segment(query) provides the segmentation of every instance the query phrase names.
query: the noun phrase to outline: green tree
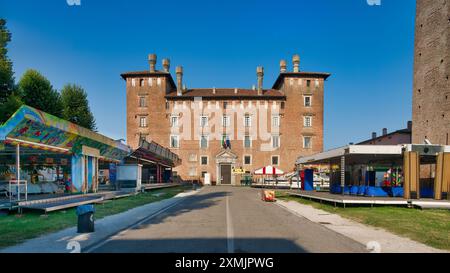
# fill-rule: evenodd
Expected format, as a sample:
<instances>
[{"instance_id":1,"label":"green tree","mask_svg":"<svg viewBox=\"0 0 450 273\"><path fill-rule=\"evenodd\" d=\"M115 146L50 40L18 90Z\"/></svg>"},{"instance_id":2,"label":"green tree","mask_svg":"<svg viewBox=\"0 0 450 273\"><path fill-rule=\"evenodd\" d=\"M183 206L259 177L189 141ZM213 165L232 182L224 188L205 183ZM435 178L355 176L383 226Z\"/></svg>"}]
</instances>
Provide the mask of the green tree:
<instances>
[{"instance_id":1,"label":"green tree","mask_svg":"<svg viewBox=\"0 0 450 273\"><path fill-rule=\"evenodd\" d=\"M62 116L63 107L60 94L55 90L53 88L49 80L47 79L36 70L28 69L24 74L18 84L19 91L22 96L22 101L27 105L38 109L56 116L61 118Z\"/></svg>"},{"instance_id":2,"label":"green tree","mask_svg":"<svg viewBox=\"0 0 450 273\"><path fill-rule=\"evenodd\" d=\"M0 18L0 105L6 102L9 95L13 92L14 88L14 75L12 67L12 63L7 56L7 46L11 39L11 34L6 27L6 20Z\"/></svg>"},{"instance_id":3,"label":"green tree","mask_svg":"<svg viewBox=\"0 0 450 273\"><path fill-rule=\"evenodd\" d=\"M16 111L23 103L19 95L12 93L3 104L0 104L0 124L1 124L7 121Z\"/></svg>"},{"instance_id":4,"label":"green tree","mask_svg":"<svg viewBox=\"0 0 450 273\"><path fill-rule=\"evenodd\" d=\"M92 130L96 130L95 120L91 111L88 103L87 94L82 87L74 84L66 84L61 91L61 95L63 107L63 118L77 124L81 126Z\"/></svg>"}]
</instances>

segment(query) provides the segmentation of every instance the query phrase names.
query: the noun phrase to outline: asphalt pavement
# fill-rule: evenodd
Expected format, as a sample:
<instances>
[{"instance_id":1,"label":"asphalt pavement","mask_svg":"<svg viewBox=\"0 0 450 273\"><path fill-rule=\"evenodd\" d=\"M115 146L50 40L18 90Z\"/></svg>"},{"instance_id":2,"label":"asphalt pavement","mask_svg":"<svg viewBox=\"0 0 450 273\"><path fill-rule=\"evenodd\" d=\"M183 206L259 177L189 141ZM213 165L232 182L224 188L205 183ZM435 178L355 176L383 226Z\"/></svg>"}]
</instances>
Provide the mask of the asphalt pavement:
<instances>
[{"instance_id":1,"label":"asphalt pavement","mask_svg":"<svg viewBox=\"0 0 450 273\"><path fill-rule=\"evenodd\" d=\"M189 197L181 202L150 219L136 226L112 236L101 244L90 250L90 252L111 253L117 252L146 253L298 253L311 252L342 253L367 252L365 246L351 239L326 228L326 223L315 223L303 217L296 215L274 203L262 202L260 196L262 190L244 187L217 186L203 188L200 193Z\"/></svg>"}]
</instances>

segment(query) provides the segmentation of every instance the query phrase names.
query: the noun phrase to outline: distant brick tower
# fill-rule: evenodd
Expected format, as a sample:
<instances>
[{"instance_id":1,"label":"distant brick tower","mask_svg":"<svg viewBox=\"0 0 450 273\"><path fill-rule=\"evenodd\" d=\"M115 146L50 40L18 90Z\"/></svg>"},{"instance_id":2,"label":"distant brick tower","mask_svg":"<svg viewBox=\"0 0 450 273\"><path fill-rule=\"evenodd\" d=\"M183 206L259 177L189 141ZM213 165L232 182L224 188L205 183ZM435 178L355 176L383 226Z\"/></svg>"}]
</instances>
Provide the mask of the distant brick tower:
<instances>
[{"instance_id":1,"label":"distant brick tower","mask_svg":"<svg viewBox=\"0 0 450 273\"><path fill-rule=\"evenodd\" d=\"M413 143L423 143L426 137L432 144L442 144L449 145L450 141L449 137L450 131L450 82L449 78L450 72L450 0L417 0L415 40L414 84L413 97L413 129L412 139Z\"/></svg>"}]
</instances>

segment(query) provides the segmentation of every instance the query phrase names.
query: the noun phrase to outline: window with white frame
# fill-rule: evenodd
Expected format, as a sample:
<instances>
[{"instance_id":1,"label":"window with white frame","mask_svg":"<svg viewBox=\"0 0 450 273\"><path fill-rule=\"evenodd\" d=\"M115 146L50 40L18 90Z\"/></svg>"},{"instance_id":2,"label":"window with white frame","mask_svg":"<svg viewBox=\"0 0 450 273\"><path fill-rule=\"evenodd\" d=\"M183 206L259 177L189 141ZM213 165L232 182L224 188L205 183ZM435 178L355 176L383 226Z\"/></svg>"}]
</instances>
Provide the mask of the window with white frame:
<instances>
[{"instance_id":1,"label":"window with white frame","mask_svg":"<svg viewBox=\"0 0 450 273\"><path fill-rule=\"evenodd\" d=\"M177 116L171 116L171 127L178 127L179 125L179 117Z\"/></svg>"},{"instance_id":2,"label":"window with white frame","mask_svg":"<svg viewBox=\"0 0 450 273\"><path fill-rule=\"evenodd\" d=\"M170 138L170 147L173 148L179 148L180 146L179 140L179 136L177 135L171 135Z\"/></svg>"},{"instance_id":3,"label":"window with white frame","mask_svg":"<svg viewBox=\"0 0 450 273\"><path fill-rule=\"evenodd\" d=\"M310 116L304 116L304 127L312 127L312 117Z\"/></svg>"},{"instance_id":4,"label":"window with white frame","mask_svg":"<svg viewBox=\"0 0 450 273\"><path fill-rule=\"evenodd\" d=\"M161 78L157 78L157 85L160 86L161 86Z\"/></svg>"},{"instance_id":5,"label":"window with white frame","mask_svg":"<svg viewBox=\"0 0 450 273\"><path fill-rule=\"evenodd\" d=\"M222 126L225 127L229 127L230 125L230 117L225 115L222 117Z\"/></svg>"},{"instance_id":6,"label":"window with white frame","mask_svg":"<svg viewBox=\"0 0 450 273\"><path fill-rule=\"evenodd\" d=\"M303 148L309 149L312 148L312 137L308 136L304 136L303 139Z\"/></svg>"},{"instance_id":7,"label":"window with white frame","mask_svg":"<svg viewBox=\"0 0 450 273\"><path fill-rule=\"evenodd\" d=\"M201 165L208 165L208 156L201 156Z\"/></svg>"},{"instance_id":8,"label":"window with white frame","mask_svg":"<svg viewBox=\"0 0 450 273\"><path fill-rule=\"evenodd\" d=\"M250 135L245 135L244 138L244 147L247 148L251 148L252 144L251 137Z\"/></svg>"},{"instance_id":9,"label":"window with white frame","mask_svg":"<svg viewBox=\"0 0 450 273\"><path fill-rule=\"evenodd\" d=\"M273 135L272 138L272 147L275 148L279 148L280 146L280 140L279 135Z\"/></svg>"},{"instance_id":10,"label":"window with white frame","mask_svg":"<svg viewBox=\"0 0 450 273\"><path fill-rule=\"evenodd\" d=\"M208 120L209 122L208 116L201 116L200 119L200 126L203 127L207 127L208 125Z\"/></svg>"},{"instance_id":11,"label":"window with white frame","mask_svg":"<svg viewBox=\"0 0 450 273\"><path fill-rule=\"evenodd\" d=\"M312 105L312 97L310 96L304 96L304 106L307 107L311 107Z\"/></svg>"},{"instance_id":12,"label":"window with white frame","mask_svg":"<svg viewBox=\"0 0 450 273\"><path fill-rule=\"evenodd\" d=\"M139 96L139 107L147 107L147 100L145 96L141 96L140 98Z\"/></svg>"},{"instance_id":13,"label":"window with white frame","mask_svg":"<svg viewBox=\"0 0 450 273\"><path fill-rule=\"evenodd\" d=\"M245 155L244 158L244 165L251 165L252 163L252 157L249 155Z\"/></svg>"},{"instance_id":14,"label":"window with white frame","mask_svg":"<svg viewBox=\"0 0 450 273\"><path fill-rule=\"evenodd\" d=\"M149 87L153 86L153 79L152 78L148 78L148 86L151 86Z\"/></svg>"},{"instance_id":15,"label":"window with white frame","mask_svg":"<svg viewBox=\"0 0 450 273\"><path fill-rule=\"evenodd\" d=\"M194 167L193 167L189 169L189 176L193 177L197 176L197 169Z\"/></svg>"},{"instance_id":16,"label":"window with white frame","mask_svg":"<svg viewBox=\"0 0 450 273\"><path fill-rule=\"evenodd\" d=\"M139 120L139 127L143 128L146 127L147 127L147 117L140 117Z\"/></svg>"},{"instance_id":17,"label":"window with white frame","mask_svg":"<svg viewBox=\"0 0 450 273\"><path fill-rule=\"evenodd\" d=\"M319 80L317 79L315 79L315 87L319 87Z\"/></svg>"},{"instance_id":18,"label":"window with white frame","mask_svg":"<svg viewBox=\"0 0 450 273\"><path fill-rule=\"evenodd\" d=\"M273 116L272 117L272 127L279 127L280 125L280 117L279 115L275 115Z\"/></svg>"},{"instance_id":19,"label":"window with white frame","mask_svg":"<svg viewBox=\"0 0 450 273\"><path fill-rule=\"evenodd\" d=\"M279 156L272 156L271 161L272 165L276 166L279 165Z\"/></svg>"},{"instance_id":20,"label":"window with white frame","mask_svg":"<svg viewBox=\"0 0 450 273\"><path fill-rule=\"evenodd\" d=\"M131 82L132 86L135 87L136 85L136 79L132 79Z\"/></svg>"},{"instance_id":21,"label":"window with white frame","mask_svg":"<svg viewBox=\"0 0 450 273\"><path fill-rule=\"evenodd\" d=\"M204 149L208 148L208 136L206 135L201 135L200 140L200 148Z\"/></svg>"},{"instance_id":22,"label":"window with white frame","mask_svg":"<svg viewBox=\"0 0 450 273\"><path fill-rule=\"evenodd\" d=\"M246 114L244 117L244 126L247 127L251 127L252 122L251 117L249 114Z\"/></svg>"}]
</instances>

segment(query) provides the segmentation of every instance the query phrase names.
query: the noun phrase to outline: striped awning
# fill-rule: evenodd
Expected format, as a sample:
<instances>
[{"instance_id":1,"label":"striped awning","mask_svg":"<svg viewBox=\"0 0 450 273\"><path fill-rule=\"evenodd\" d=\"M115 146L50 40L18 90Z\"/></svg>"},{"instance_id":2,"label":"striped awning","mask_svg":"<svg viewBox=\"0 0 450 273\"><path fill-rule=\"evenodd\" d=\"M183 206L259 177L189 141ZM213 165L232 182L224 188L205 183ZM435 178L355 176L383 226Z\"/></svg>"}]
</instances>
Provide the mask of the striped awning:
<instances>
[{"instance_id":1,"label":"striped awning","mask_svg":"<svg viewBox=\"0 0 450 273\"><path fill-rule=\"evenodd\" d=\"M283 175L284 173L283 171L275 167L269 165L269 166L264 167L255 171L254 174L257 175Z\"/></svg>"}]
</instances>

